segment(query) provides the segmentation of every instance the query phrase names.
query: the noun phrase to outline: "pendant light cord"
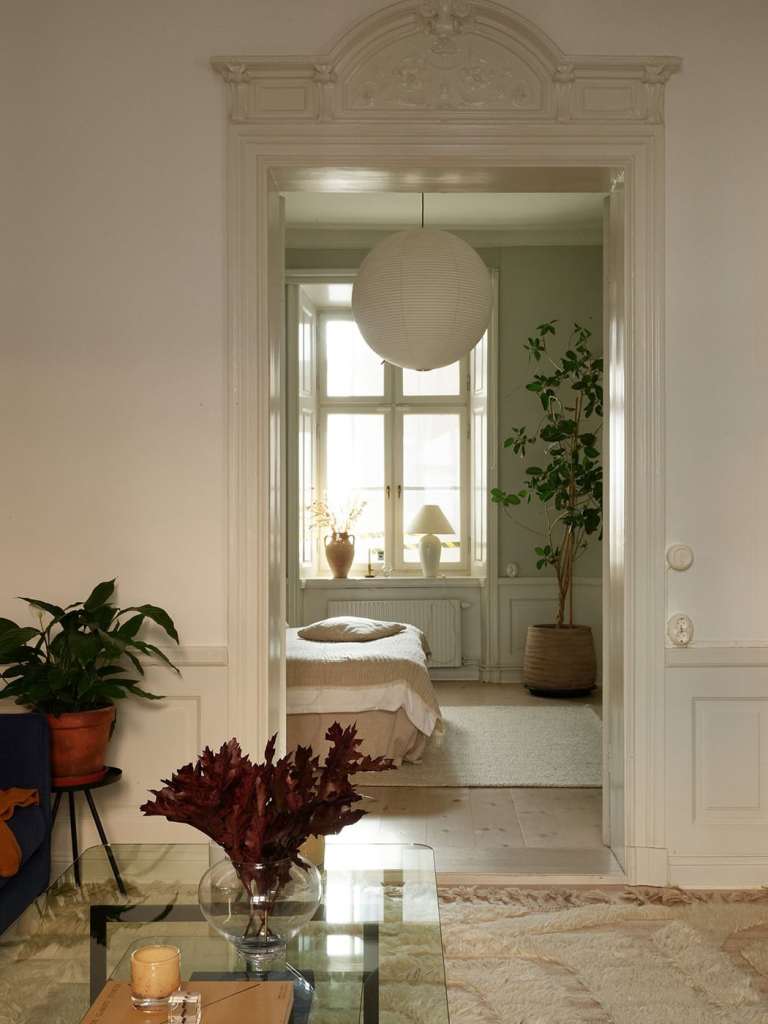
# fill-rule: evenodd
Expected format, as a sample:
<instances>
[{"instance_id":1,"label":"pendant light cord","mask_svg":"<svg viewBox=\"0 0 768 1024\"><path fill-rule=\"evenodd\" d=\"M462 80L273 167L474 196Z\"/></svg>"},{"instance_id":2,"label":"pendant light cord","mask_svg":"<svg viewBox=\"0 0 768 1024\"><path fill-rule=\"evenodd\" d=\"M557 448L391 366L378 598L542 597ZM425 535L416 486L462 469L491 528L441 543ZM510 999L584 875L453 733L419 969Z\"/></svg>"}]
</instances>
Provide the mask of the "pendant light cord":
<instances>
[{"instance_id":1,"label":"pendant light cord","mask_svg":"<svg viewBox=\"0 0 768 1024\"><path fill-rule=\"evenodd\" d=\"M421 228L424 229L424 191L421 194Z\"/></svg>"}]
</instances>

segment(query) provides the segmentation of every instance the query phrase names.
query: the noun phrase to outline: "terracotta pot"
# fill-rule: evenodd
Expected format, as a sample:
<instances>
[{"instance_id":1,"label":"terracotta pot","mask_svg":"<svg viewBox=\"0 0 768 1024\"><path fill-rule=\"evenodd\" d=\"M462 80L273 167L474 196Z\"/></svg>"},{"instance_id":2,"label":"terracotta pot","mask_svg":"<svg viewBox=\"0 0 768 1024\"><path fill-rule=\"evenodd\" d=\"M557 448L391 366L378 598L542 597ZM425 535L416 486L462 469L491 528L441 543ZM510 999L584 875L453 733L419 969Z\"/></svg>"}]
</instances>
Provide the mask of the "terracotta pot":
<instances>
[{"instance_id":1,"label":"terracotta pot","mask_svg":"<svg viewBox=\"0 0 768 1024\"><path fill-rule=\"evenodd\" d=\"M107 770L105 764L106 752L115 719L115 707L111 706L82 712L66 713L59 716L47 715L50 730L52 782L56 786L70 786L96 782L103 778Z\"/></svg>"},{"instance_id":2,"label":"terracotta pot","mask_svg":"<svg viewBox=\"0 0 768 1024\"><path fill-rule=\"evenodd\" d=\"M533 694L566 697L588 694L594 688L596 676L596 659L591 628L579 625L558 627L548 624L528 626L523 667L523 683Z\"/></svg>"},{"instance_id":3,"label":"terracotta pot","mask_svg":"<svg viewBox=\"0 0 768 1024\"><path fill-rule=\"evenodd\" d=\"M355 538L347 533L333 533L330 538L325 537L325 554L334 579L341 579L346 578L354 560Z\"/></svg>"}]
</instances>

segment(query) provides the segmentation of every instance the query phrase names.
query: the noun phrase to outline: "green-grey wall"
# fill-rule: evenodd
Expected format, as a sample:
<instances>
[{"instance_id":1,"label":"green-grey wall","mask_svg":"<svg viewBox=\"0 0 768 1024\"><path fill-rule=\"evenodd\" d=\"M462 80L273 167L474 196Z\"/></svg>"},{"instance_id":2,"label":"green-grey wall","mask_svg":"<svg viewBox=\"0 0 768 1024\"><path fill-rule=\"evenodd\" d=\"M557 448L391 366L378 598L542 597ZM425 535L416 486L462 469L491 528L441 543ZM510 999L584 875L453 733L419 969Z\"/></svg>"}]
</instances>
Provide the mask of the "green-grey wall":
<instances>
[{"instance_id":1,"label":"green-grey wall","mask_svg":"<svg viewBox=\"0 0 768 1024\"><path fill-rule=\"evenodd\" d=\"M532 371L523 344L539 323L556 318L561 326L553 350L564 349L570 327L576 321L592 329L595 349L602 348L602 250L600 246L540 246L520 245L479 250L487 264L499 272L499 438L502 442L513 426L537 424L541 414L538 399L525 388ZM529 531L540 529L541 511L534 506L516 509L513 518L500 513L498 573L504 576L506 564L516 561L521 576L539 576L533 549L541 540ZM367 252L363 250L288 249L286 254L287 269L352 269L358 267ZM499 452L499 486L508 490L518 489L522 481L522 462L507 449ZM595 541L578 562L577 576L598 577L602 574L600 544Z\"/></svg>"},{"instance_id":2,"label":"green-grey wall","mask_svg":"<svg viewBox=\"0 0 768 1024\"><path fill-rule=\"evenodd\" d=\"M531 365L523 345L539 323L558 319L558 338L551 347L553 352L564 352L573 323L577 322L593 331L594 350L602 349L602 249L598 246L515 246L498 251L499 285L499 441L503 441L516 425L534 427L540 420L542 410L537 397L525 389L536 364ZM535 548L540 540L529 530L541 528L541 511L534 505L517 507L512 518L501 512L499 522L499 572L503 576L507 563L517 562L521 576L537 576ZM499 486L508 491L519 489L523 479L523 462L508 449L499 452ZM577 562L578 576L597 577L601 575L601 545L595 541Z\"/></svg>"}]
</instances>

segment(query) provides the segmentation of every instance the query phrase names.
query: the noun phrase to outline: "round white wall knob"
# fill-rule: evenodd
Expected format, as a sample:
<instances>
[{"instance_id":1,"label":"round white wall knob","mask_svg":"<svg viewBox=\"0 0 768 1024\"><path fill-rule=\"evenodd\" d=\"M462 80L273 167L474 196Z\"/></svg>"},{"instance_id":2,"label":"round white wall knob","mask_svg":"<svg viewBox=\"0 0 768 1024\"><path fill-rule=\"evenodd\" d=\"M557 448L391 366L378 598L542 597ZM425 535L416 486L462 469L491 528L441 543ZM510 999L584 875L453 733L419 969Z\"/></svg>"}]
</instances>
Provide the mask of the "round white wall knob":
<instances>
[{"instance_id":1,"label":"round white wall knob","mask_svg":"<svg viewBox=\"0 0 768 1024\"><path fill-rule=\"evenodd\" d=\"M683 544L674 544L667 549L666 556L668 567L676 571L685 571L690 568L694 560L694 553L690 546Z\"/></svg>"}]
</instances>

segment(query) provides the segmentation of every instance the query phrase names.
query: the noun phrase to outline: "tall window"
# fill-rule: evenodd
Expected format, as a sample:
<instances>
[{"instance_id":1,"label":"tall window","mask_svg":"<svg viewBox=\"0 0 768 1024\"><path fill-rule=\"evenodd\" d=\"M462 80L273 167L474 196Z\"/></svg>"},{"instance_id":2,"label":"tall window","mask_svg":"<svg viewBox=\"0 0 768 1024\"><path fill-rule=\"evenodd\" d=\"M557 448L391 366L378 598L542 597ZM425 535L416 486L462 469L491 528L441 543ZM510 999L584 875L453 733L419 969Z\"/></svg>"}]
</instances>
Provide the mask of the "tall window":
<instances>
[{"instance_id":1,"label":"tall window","mask_svg":"<svg viewBox=\"0 0 768 1024\"><path fill-rule=\"evenodd\" d=\"M419 572L418 536L408 533L409 524L423 504L439 504L455 532L444 538L443 567L449 572L467 572L470 560L469 545L469 359L427 372L403 370L384 363L365 343L350 313L329 309L318 316L316 388L317 402L317 452L315 492L335 510L342 510L361 500L366 502L364 512L354 525L357 567L367 565L369 556L374 567L390 566L395 573ZM316 570L324 571L320 539L315 544ZM299 538L302 554L312 541Z\"/></svg>"}]
</instances>

